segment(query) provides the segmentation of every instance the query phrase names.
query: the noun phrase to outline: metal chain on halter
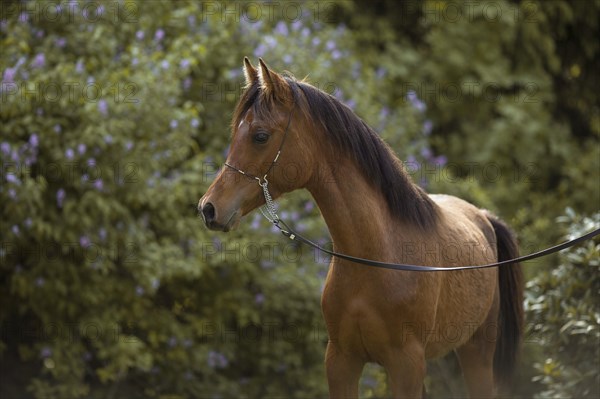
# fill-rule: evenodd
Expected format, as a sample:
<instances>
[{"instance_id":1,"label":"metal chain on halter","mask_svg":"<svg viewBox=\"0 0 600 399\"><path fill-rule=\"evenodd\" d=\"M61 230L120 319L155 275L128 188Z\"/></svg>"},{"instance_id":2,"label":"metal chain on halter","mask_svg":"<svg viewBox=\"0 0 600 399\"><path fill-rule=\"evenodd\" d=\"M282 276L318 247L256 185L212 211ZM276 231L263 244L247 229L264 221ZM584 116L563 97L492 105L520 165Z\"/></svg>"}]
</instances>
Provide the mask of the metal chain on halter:
<instances>
[{"instance_id":1,"label":"metal chain on halter","mask_svg":"<svg viewBox=\"0 0 600 399\"><path fill-rule=\"evenodd\" d=\"M279 223L280 219L277 213L277 209L274 201L268 189L268 181L265 175L263 184L259 180L259 185L262 187L265 199L265 205L261 206L260 210L264 217L270 222L276 225Z\"/></svg>"}]
</instances>

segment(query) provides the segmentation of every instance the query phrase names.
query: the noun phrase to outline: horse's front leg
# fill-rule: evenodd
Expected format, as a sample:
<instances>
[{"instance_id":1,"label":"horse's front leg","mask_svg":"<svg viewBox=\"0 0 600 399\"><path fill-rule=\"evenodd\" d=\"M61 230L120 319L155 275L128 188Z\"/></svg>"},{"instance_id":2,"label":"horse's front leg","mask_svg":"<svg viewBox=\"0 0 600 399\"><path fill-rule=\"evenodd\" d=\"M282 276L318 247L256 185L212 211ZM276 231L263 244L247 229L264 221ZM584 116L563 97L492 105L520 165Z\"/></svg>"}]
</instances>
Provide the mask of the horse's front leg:
<instances>
[{"instance_id":1,"label":"horse's front leg","mask_svg":"<svg viewBox=\"0 0 600 399\"><path fill-rule=\"evenodd\" d=\"M329 389L329 395L331 399L343 399L347 398L354 399L358 398L358 384L364 365L364 361L357 356L350 353L342 352L336 343L329 341L327 345L325 364Z\"/></svg>"},{"instance_id":2,"label":"horse's front leg","mask_svg":"<svg viewBox=\"0 0 600 399\"><path fill-rule=\"evenodd\" d=\"M389 350L383 365L388 374L391 389L393 398L397 399L402 398L419 399L423 397L424 393L424 380L426 372L426 360L424 355L424 351L420 343L416 342L404 345L400 348L394 348Z\"/></svg>"}]
</instances>

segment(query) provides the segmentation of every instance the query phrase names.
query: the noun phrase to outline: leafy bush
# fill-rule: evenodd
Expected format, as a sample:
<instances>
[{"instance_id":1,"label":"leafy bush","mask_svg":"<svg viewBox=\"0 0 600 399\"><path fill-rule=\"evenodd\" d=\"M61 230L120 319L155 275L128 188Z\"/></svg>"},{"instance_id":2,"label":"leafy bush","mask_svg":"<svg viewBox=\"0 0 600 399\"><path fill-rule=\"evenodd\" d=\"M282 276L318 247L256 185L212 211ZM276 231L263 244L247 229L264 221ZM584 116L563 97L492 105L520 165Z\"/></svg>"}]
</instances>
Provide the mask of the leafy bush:
<instances>
[{"instance_id":1,"label":"leafy bush","mask_svg":"<svg viewBox=\"0 0 600 399\"><path fill-rule=\"evenodd\" d=\"M600 361L598 356L598 343L600 339L600 313L598 308L600 288L600 238L596 238L562 254L560 265L555 269L542 273L529 282L527 286L526 306L530 328L529 339L543 348L542 358L534 365L539 374L533 379L545 387L536 397L543 398L586 397L600 397ZM559 221L568 225L567 239L578 237L600 226L600 212L588 218L579 217L570 208L565 216L561 217Z\"/></svg>"}]
</instances>

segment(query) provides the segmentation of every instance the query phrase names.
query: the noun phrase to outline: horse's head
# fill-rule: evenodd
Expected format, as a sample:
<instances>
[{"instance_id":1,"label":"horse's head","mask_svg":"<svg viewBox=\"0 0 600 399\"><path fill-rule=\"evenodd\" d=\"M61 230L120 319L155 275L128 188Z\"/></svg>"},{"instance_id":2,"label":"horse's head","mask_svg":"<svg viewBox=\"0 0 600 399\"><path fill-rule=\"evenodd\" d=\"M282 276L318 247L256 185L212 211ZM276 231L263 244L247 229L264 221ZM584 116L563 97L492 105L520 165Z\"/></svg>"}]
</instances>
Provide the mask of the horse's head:
<instances>
[{"instance_id":1,"label":"horse's head","mask_svg":"<svg viewBox=\"0 0 600 399\"><path fill-rule=\"evenodd\" d=\"M215 230L229 231L239 224L240 218L265 203L263 191L259 183L264 184L266 178L270 193L275 198L281 194L304 186L310 177L313 155L311 142L306 136L300 141L301 132L307 131L296 100L298 96L289 80L269 69L261 59L257 71L246 57L244 63L244 71L246 79L246 88L235 110L232 123L232 136L230 148L226 163L197 205L208 228Z\"/></svg>"}]
</instances>

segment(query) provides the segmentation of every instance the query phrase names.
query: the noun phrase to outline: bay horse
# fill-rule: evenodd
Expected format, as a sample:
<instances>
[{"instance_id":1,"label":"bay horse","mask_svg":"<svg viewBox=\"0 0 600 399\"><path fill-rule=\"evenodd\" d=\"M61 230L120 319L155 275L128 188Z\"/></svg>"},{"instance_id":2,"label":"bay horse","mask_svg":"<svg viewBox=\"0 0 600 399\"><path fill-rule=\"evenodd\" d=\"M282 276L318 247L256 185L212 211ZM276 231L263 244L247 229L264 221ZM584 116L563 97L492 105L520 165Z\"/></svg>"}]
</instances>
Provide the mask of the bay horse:
<instances>
[{"instance_id":1,"label":"bay horse","mask_svg":"<svg viewBox=\"0 0 600 399\"><path fill-rule=\"evenodd\" d=\"M458 198L446 195L429 195L412 181L401 162L374 130L337 99L305 82L272 71L261 58L257 69L245 57L244 68L246 87L233 114L231 146L226 163L197 205L208 228L226 232L238 226L242 217L266 202L262 186L267 182L273 199L300 188L306 188L315 200L327 224L336 252L381 261L445 267L484 264L518 257L517 241L506 224L488 212ZM489 269L440 272L416 272L379 269L332 257L320 303L329 336L325 356L326 374L331 398L356 398L362 369L367 362L377 362L386 369L393 398L419 398L423 395L427 360L456 351L469 394L472 398L492 398L498 386L508 382L515 366L523 330L523 276L518 264ZM263 177L246 179L237 172Z\"/></svg>"}]
</instances>

